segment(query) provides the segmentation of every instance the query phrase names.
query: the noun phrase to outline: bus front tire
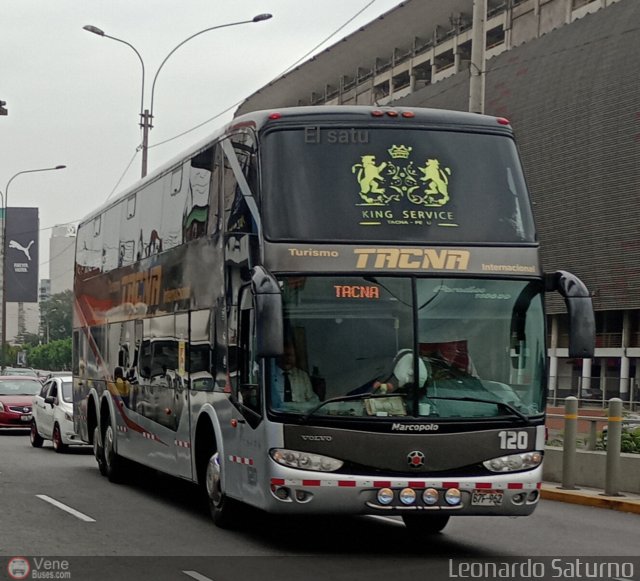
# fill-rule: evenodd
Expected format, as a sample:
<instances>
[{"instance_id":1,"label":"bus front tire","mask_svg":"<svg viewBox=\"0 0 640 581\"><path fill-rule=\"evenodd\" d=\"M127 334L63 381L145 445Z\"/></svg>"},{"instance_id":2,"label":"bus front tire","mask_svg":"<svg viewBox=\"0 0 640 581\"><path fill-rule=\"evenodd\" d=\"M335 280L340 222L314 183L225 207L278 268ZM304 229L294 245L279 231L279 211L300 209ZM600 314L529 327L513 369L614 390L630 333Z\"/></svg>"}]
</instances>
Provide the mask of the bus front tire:
<instances>
[{"instance_id":1,"label":"bus front tire","mask_svg":"<svg viewBox=\"0 0 640 581\"><path fill-rule=\"evenodd\" d=\"M448 523L450 516L448 515L431 514L427 515L419 514L403 514L402 518L405 525L410 531L418 534L429 535L438 533L442 531Z\"/></svg>"},{"instance_id":2,"label":"bus front tire","mask_svg":"<svg viewBox=\"0 0 640 581\"><path fill-rule=\"evenodd\" d=\"M221 468L218 454L214 453L211 457L207 465L205 482L208 505L212 519L216 526L225 529L230 529L239 524L239 510L238 502L226 496L222 490L222 479Z\"/></svg>"}]
</instances>

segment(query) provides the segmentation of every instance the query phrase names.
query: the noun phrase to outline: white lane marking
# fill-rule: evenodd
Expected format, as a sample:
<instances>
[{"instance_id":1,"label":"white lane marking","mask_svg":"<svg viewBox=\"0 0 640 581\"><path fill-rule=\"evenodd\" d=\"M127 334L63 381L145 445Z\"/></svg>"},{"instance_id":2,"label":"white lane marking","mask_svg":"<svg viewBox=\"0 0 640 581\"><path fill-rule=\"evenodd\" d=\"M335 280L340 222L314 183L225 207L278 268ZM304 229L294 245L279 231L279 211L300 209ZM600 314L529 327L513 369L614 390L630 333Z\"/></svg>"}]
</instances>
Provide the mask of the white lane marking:
<instances>
[{"instance_id":1,"label":"white lane marking","mask_svg":"<svg viewBox=\"0 0 640 581\"><path fill-rule=\"evenodd\" d=\"M198 581L214 581L211 579L201 574L196 571L182 571L182 573L189 576Z\"/></svg>"},{"instance_id":2,"label":"white lane marking","mask_svg":"<svg viewBox=\"0 0 640 581\"><path fill-rule=\"evenodd\" d=\"M381 520L392 523L396 525L402 526L404 527L405 526L403 522L392 517L377 515L367 515L368 518L376 519Z\"/></svg>"},{"instance_id":3,"label":"white lane marking","mask_svg":"<svg viewBox=\"0 0 640 581\"><path fill-rule=\"evenodd\" d=\"M37 495L35 496L53 505L86 522L96 522L94 519L64 504L46 495Z\"/></svg>"}]
</instances>

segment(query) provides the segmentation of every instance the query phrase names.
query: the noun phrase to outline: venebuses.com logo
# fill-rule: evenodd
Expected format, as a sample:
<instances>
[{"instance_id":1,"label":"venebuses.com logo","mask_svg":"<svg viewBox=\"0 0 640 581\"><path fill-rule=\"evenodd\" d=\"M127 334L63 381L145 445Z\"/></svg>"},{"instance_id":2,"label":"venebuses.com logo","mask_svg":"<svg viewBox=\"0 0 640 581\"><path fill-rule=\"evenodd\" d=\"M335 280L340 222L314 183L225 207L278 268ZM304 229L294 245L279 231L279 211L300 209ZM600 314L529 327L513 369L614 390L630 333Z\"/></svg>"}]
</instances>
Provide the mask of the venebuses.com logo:
<instances>
[{"instance_id":1,"label":"venebuses.com logo","mask_svg":"<svg viewBox=\"0 0 640 581\"><path fill-rule=\"evenodd\" d=\"M68 560L64 559L50 559L42 557L32 557L30 560L25 557L12 557L7 564L7 571L10 579L14 580L35 579L71 579L70 564Z\"/></svg>"},{"instance_id":2,"label":"venebuses.com logo","mask_svg":"<svg viewBox=\"0 0 640 581\"><path fill-rule=\"evenodd\" d=\"M19 580L26 579L31 571L31 567L29 562L26 558L22 557L13 557L9 562L7 566L7 571L10 578L15 580Z\"/></svg>"}]
</instances>

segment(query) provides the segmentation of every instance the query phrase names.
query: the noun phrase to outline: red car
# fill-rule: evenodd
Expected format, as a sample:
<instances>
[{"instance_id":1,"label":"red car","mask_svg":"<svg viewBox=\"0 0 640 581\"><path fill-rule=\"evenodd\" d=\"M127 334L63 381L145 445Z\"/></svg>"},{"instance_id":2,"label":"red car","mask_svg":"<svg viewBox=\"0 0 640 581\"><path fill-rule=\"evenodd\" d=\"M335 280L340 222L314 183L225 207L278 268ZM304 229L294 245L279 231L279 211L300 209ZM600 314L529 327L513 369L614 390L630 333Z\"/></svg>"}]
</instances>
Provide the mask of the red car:
<instances>
[{"instance_id":1,"label":"red car","mask_svg":"<svg viewBox=\"0 0 640 581\"><path fill-rule=\"evenodd\" d=\"M5 429L9 428L18 429L29 429L32 421L32 409L34 396L40 392L42 388L42 384L36 377L20 376L0 376L0 429Z\"/></svg>"}]
</instances>

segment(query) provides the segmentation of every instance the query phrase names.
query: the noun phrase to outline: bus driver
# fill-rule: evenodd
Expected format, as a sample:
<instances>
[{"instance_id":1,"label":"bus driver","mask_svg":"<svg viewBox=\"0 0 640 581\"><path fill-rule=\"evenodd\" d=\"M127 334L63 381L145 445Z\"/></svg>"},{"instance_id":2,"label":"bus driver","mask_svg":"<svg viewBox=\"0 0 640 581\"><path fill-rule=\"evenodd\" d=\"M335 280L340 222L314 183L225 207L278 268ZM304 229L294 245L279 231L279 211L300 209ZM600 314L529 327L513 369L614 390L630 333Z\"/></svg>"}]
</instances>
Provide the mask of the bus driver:
<instances>
[{"instance_id":1,"label":"bus driver","mask_svg":"<svg viewBox=\"0 0 640 581\"><path fill-rule=\"evenodd\" d=\"M313 390L311 380L307 372L297 367L297 358L295 348L292 343L285 343L282 357L277 358L275 368L272 379L272 391L273 407L278 408L286 407L290 403L315 403L319 402L319 398Z\"/></svg>"}]
</instances>

